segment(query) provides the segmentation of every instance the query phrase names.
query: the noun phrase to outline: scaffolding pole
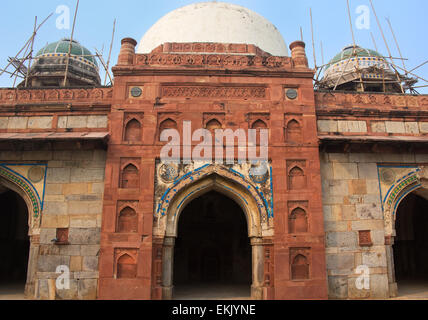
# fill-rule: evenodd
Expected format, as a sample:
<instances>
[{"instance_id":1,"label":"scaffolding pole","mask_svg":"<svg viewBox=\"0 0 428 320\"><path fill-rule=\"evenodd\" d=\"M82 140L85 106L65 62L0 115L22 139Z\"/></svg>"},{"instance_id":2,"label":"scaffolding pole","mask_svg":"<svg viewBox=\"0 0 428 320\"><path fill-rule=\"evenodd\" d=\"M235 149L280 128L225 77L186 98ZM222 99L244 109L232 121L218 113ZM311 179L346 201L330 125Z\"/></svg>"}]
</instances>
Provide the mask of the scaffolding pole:
<instances>
[{"instance_id":1,"label":"scaffolding pole","mask_svg":"<svg viewBox=\"0 0 428 320\"><path fill-rule=\"evenodd\" d=\"M80 0L77 0L77 2L74 16L72 30L70 39L69 48L66 61L66 66L63 85L65 87L67 83L68 73L69 69L69 65L71 53L73 39L75 27L76 19L78 11L79 3Z\"/></svg>"}]
</instances>

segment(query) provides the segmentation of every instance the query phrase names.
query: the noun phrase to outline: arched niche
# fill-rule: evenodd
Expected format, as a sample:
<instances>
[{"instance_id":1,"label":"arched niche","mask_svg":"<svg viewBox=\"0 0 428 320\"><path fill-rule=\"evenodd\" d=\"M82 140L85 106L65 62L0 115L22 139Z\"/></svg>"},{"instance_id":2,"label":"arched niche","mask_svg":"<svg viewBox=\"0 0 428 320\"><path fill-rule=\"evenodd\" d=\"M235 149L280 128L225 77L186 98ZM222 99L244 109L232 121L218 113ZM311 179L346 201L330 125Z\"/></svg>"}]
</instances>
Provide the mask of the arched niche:
<instances>
[{"instance_id":1,"label":"arched niche","mask_svg":"<svg viewBox=\"0 0 428 320\"><path fill-rule=\"evenodd\" d=\"M124 253L117 259L116 274L116 278L119 279L129 279L136 278L137 274L137 264L135 258L130 255L126 253Z\"/></svg>"},{"instance_id":2,"label":"arched niche","mask_svg":"<svg viewBox=\"0 0 428 320\"><path fill-rule=\"evenodd\" d=\"M128 206L127 206L121 210L118 217L117 232L122 233L136 233L138 230L138 217L136 211L132 208Z\"/></svg>"},{"instance_id":3,"label":"arched niche","mask_svg":"<svg viewBox=\"0 0 428 320\"><path fill-rule=\"evenodd\" d=\"M304 233L308 232L308 221L307 214L305 210L299 207L294 209L291 213L289 217L289 233L291 234L300 233Z\"/></svg>"},{"instance_id":4,"label":"arched niche","mask_svg":"<svg viewBox=\"0 0 428 320\"><path fill-rule=\"evenodd\" d=\"M129 163L122 169L121 176L120 187L126 189L139 188L140 184L139 170L138 169L134 164L130 163Z\"/></svg>"},{"instance_id":5,"label":"arched niche","mask_svg":"<svg viewBox=\"0 0 428 320\"><path fill-rule=\"evenodd\" d=\"M286 130L286 141L290 143L301 143L302 141L302 128L300 124L297 120L293 119L287 123Z\"/></svg>"},{"instance_id":6,"label":"arched niche","mask_svg":"<svg viewBox=\"0 0 428 320\"><path fill-rule=\"evenodd\" d=\"M128 142L135 143L141 142L142 138L142 128L141 124L137 119L133 118L131 120L126 123L124 131L124 141Z\"/></svg>"},{"instance_id":7,"label":"arched niche","mask_svg":"<svg viewBox=\"0 0 428 320\"><path fill-rule=\"evenodd\" d=\"M300 167L296 166L289 171L288 179L289 181L289 190L301 190L306 188L307 186L307 180L304 171Z\"/></svg>"}]
</instances>

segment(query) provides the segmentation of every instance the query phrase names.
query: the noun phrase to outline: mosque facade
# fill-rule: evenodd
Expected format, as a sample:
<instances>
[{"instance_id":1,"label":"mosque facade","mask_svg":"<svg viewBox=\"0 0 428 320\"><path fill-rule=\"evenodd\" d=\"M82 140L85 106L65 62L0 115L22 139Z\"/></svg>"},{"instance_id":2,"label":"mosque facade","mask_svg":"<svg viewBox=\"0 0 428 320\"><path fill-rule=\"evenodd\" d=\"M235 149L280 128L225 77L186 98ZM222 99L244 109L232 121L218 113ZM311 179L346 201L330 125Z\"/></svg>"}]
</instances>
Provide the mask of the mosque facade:
<instances>
[{"instance_id":1,"label":"mosque facade","mask_svg":"<svg viewBox=\"0 0 428 320\"><path fill-rule=\"evenodd\" d=\"M130 38L123 39L112 86L101 86L97 63L85 47L73 40L71 59L67 57L70 40L64 39L40 49L27 81L16 88L0 88L0 201L2 209L0 280L25 283L25 295L30 299L94 299L163 300L179 298L189 290L221 290L257 300L314 299L387 299L396 296L402 282L428 279L427 233L428 179L428 96L404 94L403 87L380 53L355 46L347 47L331 60L319 87L314 88L315 70L309 68L304 41L294 41L287 47L279 31L268 20L245 8L225 3L198 3L173 11L158 21L139 42ZM219 131L233 133L231 143L214 162ZM174 161L163 161L162 152L167 144L172 147ZM178 132L179 140L165 138L165 132ZM229 149L234 151L233 161L225 161ZM213 135L194 135L199 128ZM241 151L246 155L245 162L237 158ZM208 143L201 155L201 140ZM250 142L250 131L259 137ZM244 133L245 140L240 140L236 132ZM267 131L267 144L260 136ZM69 74L64 85L66 63ZM268 152L263 162L258 155Z\"/></svg>"}]
</instances>

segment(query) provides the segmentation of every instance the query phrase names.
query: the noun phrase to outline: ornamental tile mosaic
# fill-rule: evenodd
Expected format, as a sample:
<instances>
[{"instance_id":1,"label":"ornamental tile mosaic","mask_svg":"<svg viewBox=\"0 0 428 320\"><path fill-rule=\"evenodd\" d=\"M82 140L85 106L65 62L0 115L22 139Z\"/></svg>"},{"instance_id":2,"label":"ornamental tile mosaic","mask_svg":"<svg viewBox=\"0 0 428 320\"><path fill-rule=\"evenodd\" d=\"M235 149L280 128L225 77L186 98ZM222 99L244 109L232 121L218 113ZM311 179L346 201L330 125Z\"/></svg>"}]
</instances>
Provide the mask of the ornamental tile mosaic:
<instances>
[{"instance_id":1,"label":"ornamental tile mosaic","mask_svg":"<svg viewBox=\"0 0 428 320\"><path fill-rule=\"evenodd\" d=\"M23 190L28 196L32 204L34 218L39 218L43 210L46 180L47 164L0 164L0 176L13 183Z\"/></svg>"}]
</instances>

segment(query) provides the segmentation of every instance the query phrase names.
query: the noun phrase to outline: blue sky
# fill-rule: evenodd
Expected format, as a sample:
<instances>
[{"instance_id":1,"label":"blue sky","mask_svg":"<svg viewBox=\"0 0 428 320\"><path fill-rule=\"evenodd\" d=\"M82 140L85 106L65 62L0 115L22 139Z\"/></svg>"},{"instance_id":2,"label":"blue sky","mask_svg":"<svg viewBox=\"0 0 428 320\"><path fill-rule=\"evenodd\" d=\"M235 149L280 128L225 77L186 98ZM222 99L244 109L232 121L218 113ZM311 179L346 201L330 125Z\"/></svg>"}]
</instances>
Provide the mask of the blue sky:
<instances>
[{"instance_id":1,"label":"blue sky","mask_svg":"<svg viewBox=\"0 0 428 320\"><path fill-rule=\"evenodd\" d=\"M318 64L322 64L320 41L323 43L325 64L346 45L352 44L352 38L348 21L346 0L229 0L228 2L246 7L260 14L269 20L279 29L287 44L300 39L300 27L303 28L304 40L307 45L307 54L312 67L313 61L312 44L310 28L309 8L312 8L316 51ZM112 32L113 20L117 18L117 27L111 62L116 63L120 47L120 40L125 37L132 37L139 41L144 34L156 21L169 12L182 6L199 1L191 0L158 0L154 1L142 0L81 0L74 38L93 52L95 47L100 51L104 46L104 57L107 58ZM23 0L19 1L1 1L0 38L2 43L0 53L0 67L7 65L7 57L15 55L31 35L36 14L40 22L52 12L54 14L38 33L35 44L35 52L47 43L56 41L64 37L69 37L71 30L60 30L55 27L58 16L55 12L59 5L68 5L73 16L76 0ZM403 56L409 60L405 62L408 70L428 60L428 43L426 39L428 0L373 0L377 12L393 56L398 57L399 55L385 18L390 19L400 46ZM359 16L356 12L357 7L363 5L370 7L369 0L350 0L356 42L363 47L374 48L370 33L373 33L380 53L388 55L374 16L370 9L370 26L368 30L355 28ZM0 87L10 87L14 83L6 74L0 77ZM414 72L428 80L428 64ZM428 88L419 89L419 92L428 94ZM420 81L418 85L426 85L427 83ZM396 60L397 65L402 66L400 61Z\"/></svg>"}]
</instances>

